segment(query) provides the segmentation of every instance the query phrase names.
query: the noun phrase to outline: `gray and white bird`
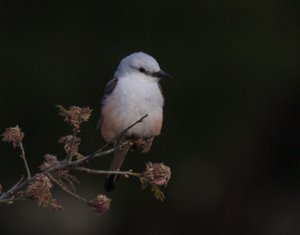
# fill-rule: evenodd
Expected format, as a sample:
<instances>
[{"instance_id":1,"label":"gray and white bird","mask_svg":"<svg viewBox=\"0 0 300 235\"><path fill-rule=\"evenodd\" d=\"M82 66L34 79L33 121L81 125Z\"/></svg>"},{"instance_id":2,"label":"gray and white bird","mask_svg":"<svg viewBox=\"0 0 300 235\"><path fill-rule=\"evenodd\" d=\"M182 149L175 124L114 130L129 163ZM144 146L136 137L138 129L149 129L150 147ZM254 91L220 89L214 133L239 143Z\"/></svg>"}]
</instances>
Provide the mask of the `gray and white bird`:
<instances>
[{"instance_id":1,"label":"gray and white bird","mask_svg":"<svg viewBox=\"0 0 300 235\"><path fill-rule=\"evenodd\" d=\"M146 114L148 115L145 119L131 128L125 133L122 141L125 141L129 144L117 146L113 154L113 158L109 171L119 171L128 151L131 147L139 150L145 154L150 150L154 137L160 135L163 121L163 110L164 100L159 83L160 78L168 78L171 76L160 69L159 65L153 57L143 52L136 52L122 59L118 66L113 78L107 83L104 94L102 99L101 116L97 126L101 128L101 133L104 139L108 142L114 139L124 130ZM115 184L117 180L117 175L112 174L107 176L105 183L105 187L106 191L111 191L115 188Z\"/></svg>"}]
</instances>

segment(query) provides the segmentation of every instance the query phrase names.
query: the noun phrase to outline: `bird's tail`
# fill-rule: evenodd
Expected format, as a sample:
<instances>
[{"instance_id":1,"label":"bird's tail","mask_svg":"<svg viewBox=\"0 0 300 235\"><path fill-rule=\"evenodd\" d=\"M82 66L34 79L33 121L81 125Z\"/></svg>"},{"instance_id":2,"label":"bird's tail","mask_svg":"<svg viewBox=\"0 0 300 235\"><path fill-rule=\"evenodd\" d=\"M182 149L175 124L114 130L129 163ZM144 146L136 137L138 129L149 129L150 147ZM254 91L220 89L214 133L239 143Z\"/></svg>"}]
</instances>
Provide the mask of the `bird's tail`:
<instances>
[{"instance_id":1,"label":"bird's tail","mask_svg":"<svg viewBox=\"0 0 300 235\"><path fill-rule=\"evenodd\" d=\"M109 169L111 171L119 171L123 163L127 153L129 150L131 145L129 144L127 144L123 146L119 149L117 146L113 154L113 159ZM106 192L109 192L114 190L115 189L115 185L117 181L118 177L118 175L114 174L108 174L105 181L105 188Z\"/></svg>"}]
</instances>

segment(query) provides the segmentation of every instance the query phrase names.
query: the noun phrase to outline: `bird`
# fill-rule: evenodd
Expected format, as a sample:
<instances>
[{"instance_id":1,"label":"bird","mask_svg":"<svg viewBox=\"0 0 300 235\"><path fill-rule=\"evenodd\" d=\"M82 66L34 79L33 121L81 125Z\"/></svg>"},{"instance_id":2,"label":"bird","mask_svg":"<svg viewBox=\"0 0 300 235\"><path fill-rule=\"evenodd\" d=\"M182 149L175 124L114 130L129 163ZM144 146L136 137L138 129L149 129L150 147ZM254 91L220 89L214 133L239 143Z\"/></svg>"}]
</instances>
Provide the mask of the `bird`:
<instances>
[{"instance_id":1,"label":"bird","mask_svg":"<svg viewBox=\"0 0 300 235\"><path fill-rule=\"evenodd\" d=\"M153 141L156 136L160 135L163 122L163 113L164 99L159 81L163 78L172 78L169 74L160 69L158 62L151 56L143 52L135 52L122 59L117 68L112 79L110 79L106 85L101 102L101 109L100 118L97 124L97 128L100 128L103 139L107 142L110 142L117 138L122 133L122 137L114 147L113 158L110 166L109 171L119 171L129 150L129 149L138 150L143 153L149 153ZM106 192L113 191L118 178L116 174L108 174L104 185ZM128 129L128 127L144 116L145 118L140 122Z\"/></svg>"}]
</instances>

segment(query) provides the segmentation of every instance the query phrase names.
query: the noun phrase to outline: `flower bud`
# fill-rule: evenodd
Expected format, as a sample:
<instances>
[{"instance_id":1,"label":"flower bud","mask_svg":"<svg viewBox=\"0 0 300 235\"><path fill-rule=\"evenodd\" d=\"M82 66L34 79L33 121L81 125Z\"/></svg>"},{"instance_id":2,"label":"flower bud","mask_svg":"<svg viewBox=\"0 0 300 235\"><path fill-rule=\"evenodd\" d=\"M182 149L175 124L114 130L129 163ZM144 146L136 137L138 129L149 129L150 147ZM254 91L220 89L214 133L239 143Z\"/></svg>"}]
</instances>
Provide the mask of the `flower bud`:
<instances>
[{"instance_id":1,"label":"flower bud","mask_svg":"<svg viewBox=\"0 0 300 235\"><path fill-rule=\"evenodd\" d=\"M92 201L88 203L88 206L92 207L95 212L100 215L102 215L106 213L110 208L110 205L111 199L110 199L104 195L100 194L101 195L97 195L95 199Z\"/></svg>"},{"instance_id":2,"label":"flower bud","mask_svg":"<svg viewBox=\"0 0 300 235\"><path fill-rule=\"evenodd\" d=\"M12 127L6 128L6 129L2 135L3 136L2 140L5 142L11 143L13 146L15 148L20 145L24 137L24 134L18 126L14 127Z\"/></svg>"},{"instance_id":3,"label":"flower bud","mask_svg":"<svg viewBox=\"0 0 300 235\"><path fill-rule=\"evenodd\" d=\"M170 179L171 175L171 168L162 163L152 163L150 162L146 164L146 170L141 174L140 178L142 185L144 188L147 187L148 184L152 185L161 186L166 186L168 183Z\"/></svg>"}]
</instances>

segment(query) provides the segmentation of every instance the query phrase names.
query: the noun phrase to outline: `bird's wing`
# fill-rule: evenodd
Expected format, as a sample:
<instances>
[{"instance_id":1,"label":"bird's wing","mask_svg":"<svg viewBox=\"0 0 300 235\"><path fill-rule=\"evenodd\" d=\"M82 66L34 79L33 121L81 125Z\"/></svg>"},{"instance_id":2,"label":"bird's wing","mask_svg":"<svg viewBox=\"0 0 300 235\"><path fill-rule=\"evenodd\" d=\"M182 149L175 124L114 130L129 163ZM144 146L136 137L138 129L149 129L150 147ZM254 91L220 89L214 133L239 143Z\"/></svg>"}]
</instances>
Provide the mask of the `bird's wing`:
<instances>
[{"instance_id":1,"label":"bird's wing","mask_svg":"<svg viewBox=\"0 0 300 235\"><path fill-rule=\"evenodd\" d=\"M107 97L108 96L112 93L115 88L117 84L118 80L117 78L114 78L110 80L109 81L106 85L103 96L101 102L101 106L102 106L104 102ZM99 129L101 127L103 119L102 115L102 113L98 122L97 121L96 129Z\"/></svg>"},{"instance_id":2,"label":"bird's wing","mask_svg":"<svg viewBox=\"0 0 300 235\"><path fill-rule=\"evenodd\" d=\"M163 93L163 91L160 83L158 81L157 85L158 84L159 89L162 95Z\"/></svg>"}]
</instances>

